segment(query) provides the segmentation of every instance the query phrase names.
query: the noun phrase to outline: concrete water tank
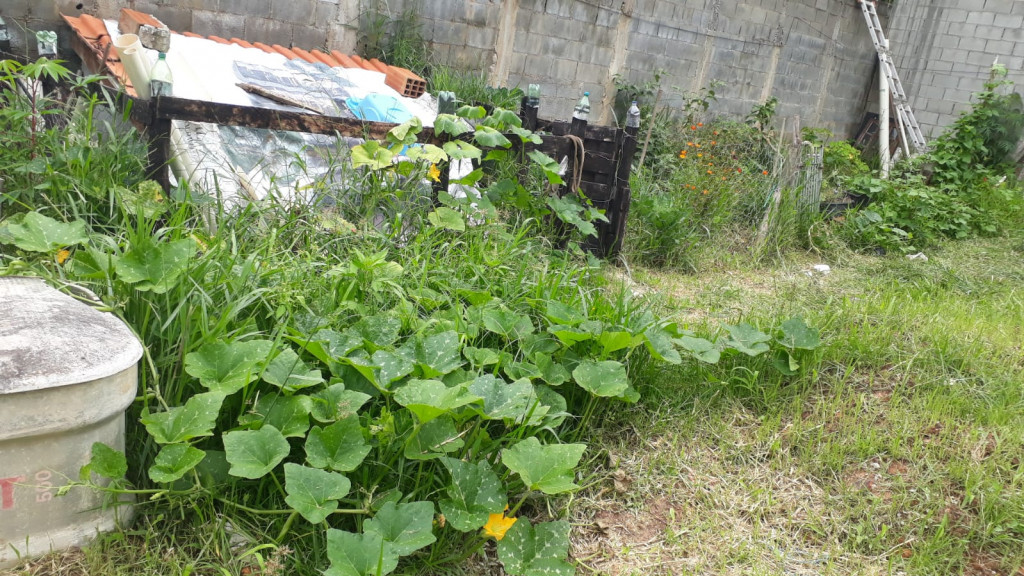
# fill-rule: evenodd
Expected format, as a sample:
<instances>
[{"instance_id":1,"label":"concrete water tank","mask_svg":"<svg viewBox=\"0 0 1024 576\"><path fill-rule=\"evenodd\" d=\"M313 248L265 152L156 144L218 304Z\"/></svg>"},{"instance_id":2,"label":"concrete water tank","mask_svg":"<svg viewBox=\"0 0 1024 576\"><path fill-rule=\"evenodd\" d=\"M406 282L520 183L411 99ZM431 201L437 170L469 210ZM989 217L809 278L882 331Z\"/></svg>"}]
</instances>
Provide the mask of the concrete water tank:
<instances>
[{"instance_id":1,"label":"concrete water tank","mask_svg":"<svg viewBox=\"0 0 1024 576\"><path fill-rule=\"evenodd\" d=\"M82 545L102 531L111 530L126 511L122 508L107 506L104 494L79 486L58 497L58 487L78 478L80 468L89 461L93 442L101 442L117 450L124 451L125 410L136 396L138 362L144 350L131 331L115 315L102 312L86 302L88 294L76 299L33 278L0 277L0 568L9 567L23 558Z\"/></svg>"}]
</instances>

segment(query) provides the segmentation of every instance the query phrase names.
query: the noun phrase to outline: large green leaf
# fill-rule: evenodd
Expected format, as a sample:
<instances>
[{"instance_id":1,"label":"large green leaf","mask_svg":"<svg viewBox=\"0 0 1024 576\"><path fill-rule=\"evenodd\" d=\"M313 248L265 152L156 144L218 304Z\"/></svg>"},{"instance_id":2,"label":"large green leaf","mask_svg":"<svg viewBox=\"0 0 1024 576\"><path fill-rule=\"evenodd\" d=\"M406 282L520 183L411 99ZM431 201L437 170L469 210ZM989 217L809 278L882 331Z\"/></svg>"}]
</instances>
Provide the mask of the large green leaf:
<instances>
[{"instance_id":1,"label":"large green leaf","mask_svg":"<svg viewBox=\"0 0 1024 576\"><path fill-rule=\"evenodd\" d=\"M553 325L548 328L548 332L554 335L566 346L571 346L576 343L590 340L594 338L594 334L581 328L565 325Z\"/></svg>"},{"instance_id":2,"label":"large green leaf","mask_svg":"<svg viewBox=\"0 0 1024 576\"><path fill-rule=\"evenodd\" d=\"M605 358L612 353L624 349L629 348L639 343L635 341L633 335L628 332L622 331L603 331L597 338L598 343L602 346L602 354Z\"/></svg>"},{"instance_id":3,"label":"large green leaf","mask_svg":"<svg viewBox=\"0 0 1024 576\"><path fill-rule=\"evenodd\" d=\"M229 473L234 476L251 479L258 479L271 471L288 455L290 448L288 441L277 428L268 425L256 430L234 431L223 434L223 442L227 460L231 465Z\"/></svg>"},{"instance_id":4,"label":"large green leaf","mask_svg":"<svg viewBox=\"0 0 1024 576\"><path fill-rule=\"evenodd\" d=\"M575 572L575 568L565 561L568 555L570 524L564 521L548 522L532 526L528 518L520 518L506 533L498 543L498 556L503 565L505 573L511 576L572 576Z\"/></svg>"},{"instance_id":5,"label":"large green leaf","mask_svg":"<svg viewBox=\"0 0 1024 576\"><path fill-rule=\"evenodd\" d=\"M587 319L580 311L573 307L555 300L548 300L545 306L545 315L547 319L556 324L571 326L576 326Z\"/></svg>"},{"instance_id":6,"label":"large green leaf","mask_svg":"<svg viewBox=\"0 0 1024 576\"><path fill-rule=\"evenodd\" d=\"M490 348L465 347L462 352L474 368L481 368L485 366L496 364L500 361L501 357L497 350Z\"/></svg>"},{"instance_id":7,"label":"large green leaf","mask_svg":"<svg viewBox=\"0 0 1024 576\"><path fill-rule=\"evenodd\" d=\"M454 115L446 114L439 114L434 121L435 134L447 134L451 136L456 137L473 129L463 120Z\"/></svg>"},{"instance_id":8,"label":"large green leaf","mask_svg":"<svg viewBox=\"0 0 1024 576\"><path fill-rule=\"evenodd\" d=\"M273 346L273 342L262 340L252 340L243 342L234 342L216 341L204 345L197 351L186 354L184 364L186 373L199 379L201 384L212 391L228 395L238 391L259 377L259 366L268 356Z\"/></svg>"},{"instance_id":9,"label":"large green leaf","mask_svg":"<svg viewBox=\"0 0 1024 576\"><path fill-rule=\"evenodd\" d=\"M673 341L679 346L690 353L693 357L702 362L713 364L717 363L720 358L720 352L711 341L701 338L685 335Z\"/></svg>"},{"instance_id":10,"label":"large green leaf","mask_svg":"<svg viewBox=\"0 0 1024 576\"><path fill-rule=\"evenodd\" d=\"M128 465L126 457L123 452L114 449L101 442L94 442L91 447L91 457L88 463L79 471L83 479L88 478L89 471L105 478L116 479L122 479L127 473L128 469Z\"/></svg>"},{"instance_id":11,"label":"large green leaf","mask_svg":"<svg viewBox=\"0 0 1024 576\"><path fill-rule=\"evenodd\" d=\"M543 408L544 413L543 417L545 426L552 428L556 428L562 424L566 418L570 416L568 412L567 402L563 396L548 386L538 385L535 389L541 406L537 409L538 414Z\"/></svg>"},{"instance_id":12,"label":"large green leaf","mask_svg":"<svg viewBox=\"0 0 1024 576\"><path fill-rule=\"evenodd\" d=\"M585 360L578 365L572 373L575 380L584 389L597 396L606 397L617 397L623 394L629 385L625 367L618 361L601 361Z\"/></svg>"},{"instance_id":13,"label":"large green leaf","mask_svg":"<svg viewBox=\"0 0 1024 576\"><path fill-rule=\"evenodd\" d=\"M447 331L431 335L422 339L418 338L410 341L403 345L397 352L408 359L414 361L422 371L425 377L433 378L447 374L461 366L463 362L460 351L461 346L458 332L453 331Z\"/></svg>"},{"instance_id":14,"label":"large green leaf","mask_svg":"<svg viewBox=\"0 0 1024 576\"><path fill-rule=\"evenodd\" d=\"M534 332L535 328L529 316L513 312L509 310L498 308L488 308L482 312L482 323L487 330L498 334L511 341L518 340Z\"/></svg>"},{"instance_id":15,"label":"large green leaf","mask_svg":"<svg viewBox=\"0 0 1024 576\"><path fill-rule=\"evenodd\" d=\"M394 400L415 414L421 423L426 423L444 414L449 414L457 408L481 399L469 392L465 383L450 387L437 380L423 380L413 379L395 392Z\"/></svg>"},{"instance_id":16,"label":"large green leaf","mask_svg":"<svg viewBox=\"0 0 1024 576\"><path fill-rule=\"evenodd\" d=\"M357 416L352 415L338 421L324 428L314 427L310 430L305 443L305 451L308 463L314 467L334 470L341 472L348 472L356 469L362 462L371 449L365 438Z\"/></svg>"},{"instance_id":17,"label":"large green leaf","mask_svg":"<svg viewBox=\"0 0 1024 576\"><path fill-rule=\"evenodd\" d=\"M6 230L10 242L20 249L33 252L54 252L58 249L83 243L88 240L85 221L77 220L67 223L55 220L37 212L27 212L20 222L7 225Z\"/></svg>"},{"instance_id":18,"label":"large green leaf","mask_svg":"<svg viewBox=\"0 0 1024 576\"><path fill-rule=\"evenodd\" d=\"M548 384L552 386L558 386L570 380L570 372L560 363L547 354L537 353L532 357L541 374L541 378Z\"/></svg>"},{"instance_id":19,"label":"large green leaf","mask_svg":"<svg viewBox=\"0 0 1024 576\"><path fill-rule=\"evenodd\" d=\"M816 329L809 327L801 317L793 317L782 324L781 329L784 336L778 341L784 346L791 349L796 349L813 350L820 346L821 342L819 333Z\"/></svg>"},{"instance_id":20,"label":"large green leaf","mask_svg":"<svg viewBox=\"0 0 1024 576\"><path fill-rule=\"evenodd\" d=\"M351 148L350 153L353 167L357 168L366 166L373 170L381 170L391 166L394 159L394 152L373 141L369 141Z\"/></svg>"},{"instance_id":21,"label":"large green leaf","mask_svg":"<svg viewBox=\"0 0 1024 576\"><path fill-rule=\"evenodd\" d=\"M212 431L225 396L221 393L211 392L195 395L188 399L184 406L174 407L164 412L143 414L141 420L150 436L157 442L161 444L175 444L185 442L194 438L212 435Z\"/></svg>"},{"instance_id":22,"label":"large green leaf","mask_svg":"<svg viewBox=\"0 0 1024 576\"><path fill-rule=\"evenodd\" d=\"M645 343L648 350L653 357L659 360L674 364L680 364L682 360L680 354L675 348L673 344L671 335L662 328L656 325L648 328L643 334Z\"/></svg>"},{"instance_id":23,"label":"large green leaf","mask_svg":"<svg viewBox=\"0 0 1024 576\"><path fill-rule=\"evenodd\" d=\"M465 220L461 213L453 209L441 206L426 215L429 222L435 227L452 231L463 232L466 228Z\"/></svg>"},{"instance_id":24,"label":"large green leaf","mask_svg":"<svg viewBox=\"0 0 1024 576\"><path fill-rule=\"evenodd\" d=\"M538 150L533 150L527 153L528 157L534 162L541 167L550 184L563 184L564 182L559 174L560 168L560 164L556 161L546 154Z\"/></svg>"},{"instance_id":25,"label":"large green leaf","mask_svg":"<svg viewBox=\"0 0 1024 576\"><path fill-rule=\"evenodd\" d=\"M398 339L403 323L397 318L391 316L379 315L365 316L349 328L346 332L352 332L359 335L370 351L391 346Z\"/></svg>"},{"instance_id":26,"label":"large green leaf","mask_svg":"<svg viewBox=\"0 0 1024 576\"><path fill-rule=\"evenodd\" d=\"M507 468L519 475L528 489L541 491L547 494L556 494L570 491L579 487L573 482L573 472L586 449L586 444L564 444L542 445L536 437L530 437L502 451L502 461Z\"/></svg>"},{"instance_id":27,"label":"large green leaf","mask_svg":"<svg viewBox=\"0 0 1024 576\"><path fill-rule=\"evenodd\" d=\"M184 238L179 240L168 242L158 242L152 241L136 243L122 256L115 261L115 269L118 279L134 286L137 290L159 293L166 292L175 286L179 278L187 269L190 259L194 257L198 247L192 238Z\"/></svg>"},{"instance_id":28,"label":"large green leaf","mask_svg":"<svg viewBox=\"0 0 1024 576\"><path fill-rule=\"evenodd\" d=\"M280 388L285 392L290 394L302 389L318 385L323 383L323 376L319 370L310 369L291 348L286 348L269 363L261 376L264 381Z\"/></svg>"},{"instance_id":29,"label":"large green leaf","mask_svg":"<svg viewBox=\"0 0 1024 576\"><path fill-rule=\"evenodd\" d=\"M312 524L319 524L338 508L338 500L346 496L350 491L351 483L344 475L290 463L286 463L284 467L285 479L286 503Z\"/></svg>"},{"instance_id":30,"label":"large green leaf","mask_svg":"<svg viewBox=\"0 0 1024 576\"><path fill-rule=\"evenodd\" d=\"M386 546L382 536L375 532L356 534L339 530L327 529L327 554L332 566L324 572L325 576L383 576L392 572L397 567L399 556L391 548Z\"/></svg>"},{"instance_id":31,"label":"large green leaf","mask_svg":"<svg viewBox=\"0 0 1024 576\"><path fill-rule=\"evenodd\" d=\"M480 146L492 148L507 148L512 144L501 132L489 126L481 125L477 125L475 133L473 137L475 143Z\"/></svg>"},{"instance_id":32,"label":"large green leaf","mask_svg":"<svg viewBox=\"0 0 1024 576\"><path fill-rule=\"evenodd\" d=\"M726 341L726 345L752 357L757 356L771 349L767 343L771 340L771 337L759 331L745 322L735 326L723 323L723 327L729 332L730 336Z\"/></svg>"},{"instance_id":33,"label":"large green leaf","mask_svg":"<svg viewBox=\"0 0 1024 576\"><path fill-rule=\"evenodd\" d=\"M482 155L481 150L475 146L466 142L458 141L451 141L443 144L442 148L452 160L480 159Z\"/></svg>"},{"instance_id":34,"label":"large green leaf","mask_svg":"<svg viewBox=\"0 0 1024 576\"><path fill-rule=\"evenodd\" d=\"M161 448L148 472L151 480L158 483L169 483L178 480L200 463L206 456L206 452L185 444L172 444Z\"/></svg>"},{"instance_id":35,"label":"large green leaf","mask_svg":"<svg viewBox=\"0 0 1024 576\"><path fill-rule=\"evenodd\" d=\"M417 140L416 136L422 131L422 122L418 117L414 117L409 120L391 129L386 136L387 141L405 146L415 143Z\"/></svg>"},{"instance_id":36,"label":"large green leaf","mask_svg":"<svg viewBox=\"0 0 1024 576\"><path fill-rule=\"evenodd\" d=\"M432 502L420 501L400 504L389 502L383 505L373 518L364 523L364 533L375 533L380 535L386 547L399 556L406 556L437 541L432 532L434 506Z\"/></svg>"},{"instance_id":37,"label":"large green leaf","mask_svg":"<svg viewBox=\"0 0 1024 576\"><path fill-rule=\"evenodd\" d=\"M447 415L442 415L421 426L416 434L405 445L404 453L405 457L411 460L426 460L435 459L447 454L461 449L465 443L455 425L453 418Z\"/></svg>"},{"instance_id":38,"label":"large green leaf","mask_svg":"<svg viewBox=\"0 0 1024 576\"><path fill-rule=\"evenodd\" d=\"M275 393L268 393L260 396L255 406L248 412L239 418L239 425L258 427L264 425L270 425L278 429L286 437L304 437L310 425L309 418L313 402L309 396L302 395L290 396L282 396Z\"/></svg>"},{"instance_id":39,"label":"large green leaf","mask_svg":"<svg viewBox=\"0 0 1024 576\"><path fill-rule=\"evenodd\" d=\"M522 379L509 383L488 374L474 379L469 385L469 392L481 398L483 404L482 413L489 419L505 419L517 421L525 417L532 408L536 402L536 395L532 385L528 379Z\"/></svg>"},{"instance_id":40,"label":"large green leaf","mask_svg":"<svg viewBox=\"0 0 1024 576\"><path fill-rule=\"evenodd\" d=\"M398 354L384 350L378 350L372 355L371 360L373 364L379 367L376 372L376 378L379 385L384 388L388 388L390 384L412 373L415 368L415 364L410 360Z\"/></svg>"},{"instance_id":41,"label":"large green leaf","mask_svg":"<svg viewBox=\"0 0 1024 576\"><path fill-rule=\"evenodd\" d=\"M482 528L491 514L501 513L507 507L507 498L505 490L497 476L485 460L474 464L451 458L444 458L440 460L451 474L451 483L447 489L448 498L440 501L439 505L448 522L457 530L468 532Z\"/></svg>"},{"instance_id":42,"label":"large green leaf","mask_svg":"<svg viewBox=\"0 0 1024 576\"><path fill-rule=\"evenodd\" d=\"M355 414L371 397L364 393L352 390L346 390L344 383L339 382L327 388L312 395L312 408L311 412L314 419L320 422L329 423L343 419Z\"/></svg>"}]
</instances>

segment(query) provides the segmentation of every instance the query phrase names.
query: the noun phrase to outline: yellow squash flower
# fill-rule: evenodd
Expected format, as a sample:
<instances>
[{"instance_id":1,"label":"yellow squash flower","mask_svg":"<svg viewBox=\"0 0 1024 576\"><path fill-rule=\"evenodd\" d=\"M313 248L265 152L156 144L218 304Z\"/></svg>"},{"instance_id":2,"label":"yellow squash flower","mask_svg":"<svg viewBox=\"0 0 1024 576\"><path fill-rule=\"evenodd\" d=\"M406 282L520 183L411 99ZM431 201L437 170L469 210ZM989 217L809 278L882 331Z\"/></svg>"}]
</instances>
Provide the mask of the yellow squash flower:
<instances>
[{"instance_id":1,"label":"yellow squash flower","mask_svg":"<svg viewBox=\"0 0 1024 576\"><path fill-rule=\"evenodd\" d=\"M496 538L494 540L501 540L509 529L516 523L517 517L506 518L503 512L499 514L490 514L487 522L483 527L484 536Z\"/></svg>"},{"instance_id":2,"label":"yellow squash flower","mask_svg":"<svg viewBox=\"0 0 1024 576\"><path fill-rule=\"evenodd\" d=\"M436 164L431 164L431 165L428 171L428 175L430 179L436 182L440 182L440 177L441 173Z\"/></svg>"},{"instance_id":3,"label":"yellow squash flower","mask_svg":"<svg viewBox=\"0 0 1024 576\"><path fill-rule=\"evenodd\" d=\"M70 256L70 250L63 249L58 252L56 257L58 264L64 264Z\"/></svg>"}]
</instances>

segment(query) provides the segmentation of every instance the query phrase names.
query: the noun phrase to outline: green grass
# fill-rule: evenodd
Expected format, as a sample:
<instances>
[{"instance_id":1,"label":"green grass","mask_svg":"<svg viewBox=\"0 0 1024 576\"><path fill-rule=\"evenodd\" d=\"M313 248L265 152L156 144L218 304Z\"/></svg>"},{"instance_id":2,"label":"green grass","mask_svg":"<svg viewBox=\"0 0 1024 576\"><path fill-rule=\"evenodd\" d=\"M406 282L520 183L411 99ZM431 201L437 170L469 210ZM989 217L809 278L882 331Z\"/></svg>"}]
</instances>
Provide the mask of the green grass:
<instances>
[{"instance_id":1,"label":"green grass","mask_svg":"<svg viewBox=\"0 0 1024 576\"><path fill-rule=\"evenodd\" d=\"M741 257L719 261L691 276L648 270L635 270L635 289L662 295L665 312L694 328L742 319L762 326L799 313L821 329L826 342L815 370L795 379L784 379L761 365L668 368L649 374L640 405L613 418L598 436L610 459L596 471L608 480L578 499L575 556L598 573L745 574L1015 574L1024 560L1024 351L1024 269L1021 236L943 244L925 262L838 253L827 259L834 269L828 276L805 274L816 261L805 253L785 254L770 266L752 264Z\"/></svg>"}]
</instances>

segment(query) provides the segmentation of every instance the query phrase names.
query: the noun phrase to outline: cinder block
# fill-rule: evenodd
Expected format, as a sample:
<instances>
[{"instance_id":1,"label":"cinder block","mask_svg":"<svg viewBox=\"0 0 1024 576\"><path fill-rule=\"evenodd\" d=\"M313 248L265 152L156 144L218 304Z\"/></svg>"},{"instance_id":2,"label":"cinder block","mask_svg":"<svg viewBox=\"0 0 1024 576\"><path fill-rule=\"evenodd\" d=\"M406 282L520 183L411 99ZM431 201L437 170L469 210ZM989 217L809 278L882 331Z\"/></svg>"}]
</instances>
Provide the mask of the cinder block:
<instances>
[{"instance_id":1,"label":"cinder block","mask_svg":"<svg viewBox=\"0 0 1024 576\"><path fill-rule=\"evenodd\" d=\"M468 27L468 46L483 49L493 49L496 41L495 36L495 30L491 28L473 27Z\"/></svg>"},{"instance_id":2,"label":"cinder block","mask_svg":"<svg viewBox=\"0 0 1024 576\"><path fill-rule=\"evenodd\" d=\"M1000 27L1001 26L978 25L974 33L978 37L980 38L997 40L1003 38L1004 28Z\"/></svg>"},{"instance_id":3,"label":"cinder block","mask_svg":"<svg viewBox=\"0 0 1024 576\"><path fill-rule=\"evenodd\" d=\"M223 13L204 10L193 10L191 31L204 36L218 36L225 39L235 37L245 39L245 17L241 15Z\"/></svg>"},{"instance_id":4,"label":"cinder block","mask_svg":"<svg viewBox=\"0 0 1024 576\"><path fill-rule=\"evenodd\" d=\"M966 23L971 24L988 25L992 25L995 21L996 14L992 12L974 11L968 13Z\"/></svg>"},{"instance_id":5,"label":"cinder block","mask_svg":"<svg viewBox=\"0 0 1024 576\"><path fill-rule=\"evenodd\" d=\"M271 12L272 18L292 24L305 25L312 25L314 22L316 0L271 0Z\"/></svg>"},{"instance_id":6,"label":"cinder block","mask_svg":"<svg viewBox=\"0 0 1024 576\"><path fill-rule=\"evenodd\" d=\"M972 37L959 37L957 47L963 50L974 50L976 51L985 49L987 43L993 41Z\"/></svg>"},{"instance_id":7,"label":"cinder block","mask_svg":"<svg viewBox=\"0 0 1024 576\"><path fill-rule=\"evenodd\" d=\"M279 21L261 17L247 16L245 19L245 39L250 42L261 42L267 44L279 44L286 45L291 42L292 29L289 25Z\"/></svg>"},{"instance_id":8,"label":"cinder block","mask_svg":"<svg viewBox=\"0 0 1024 576\"><path fill-rule=\"evenodd\" d=\"M292 25L292 32L291 41L293 45L307 50L320 47L326 46L327 40L327 31L323 28L314 26Z\"/></svg>"},{"instance_id":9,"label":"cinder block","mask_svg":"<svg viewBox=\"0 0 1024 576\"><path fill-rule=\"evenodd\" d=\"M1000 40L987 40L984 51L994 56L1008 55L1012 53L1014 43L1010 41Z\"/></svg>"},{"instance_id":10,"label":"cinder block","mask_svg":"<svg viewBox=\"0 0 1024 576\"><path fill-rule=\"evenodd\" d=\"M270 6L268 2L254 2L251 0L218 0L217 7L218 11L234 14L238 14L255 17L263 17L267 18L271 16Z\"/></svg>"},{"instance_id":11,"label":"cinder block","mask_svg":"<svg viewBox=\"0 0 1024 576\"><path fill-rule=\"evenodd\" d=\"M1015 3L1014 0L985 0L985 10L1005 14L1009 13Z\"/></svg>"}]
</instances>

